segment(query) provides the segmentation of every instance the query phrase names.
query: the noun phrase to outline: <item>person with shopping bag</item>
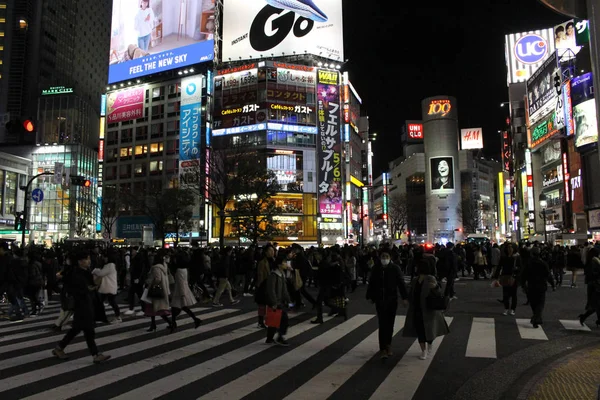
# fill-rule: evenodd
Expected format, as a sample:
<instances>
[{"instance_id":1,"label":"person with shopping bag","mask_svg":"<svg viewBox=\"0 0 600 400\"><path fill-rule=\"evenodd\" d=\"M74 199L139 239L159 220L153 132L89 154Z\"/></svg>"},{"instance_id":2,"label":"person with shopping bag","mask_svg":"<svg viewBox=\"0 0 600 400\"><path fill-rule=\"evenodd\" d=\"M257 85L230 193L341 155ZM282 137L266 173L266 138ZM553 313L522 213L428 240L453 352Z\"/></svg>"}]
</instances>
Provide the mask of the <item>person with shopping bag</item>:
<instances>
[{"instance_id":1,"label":"person with shopping bag","mask_svg":"<svg viewBox=\"0 0 600 400\"><path fill-rule=\"evenodd\" d=\"M267 279L266 288L267 305L265 319L265 324L267 327L267 335L266 344L276 344L282 346L287 346L289 345L285 338L288 326L288 316L285 309L291 300L287 287L285 272L288 266L285 254L281 254L277 257L274 268ZM275 339L275 332L279 333Z\"/></svg>"}]
</instances>

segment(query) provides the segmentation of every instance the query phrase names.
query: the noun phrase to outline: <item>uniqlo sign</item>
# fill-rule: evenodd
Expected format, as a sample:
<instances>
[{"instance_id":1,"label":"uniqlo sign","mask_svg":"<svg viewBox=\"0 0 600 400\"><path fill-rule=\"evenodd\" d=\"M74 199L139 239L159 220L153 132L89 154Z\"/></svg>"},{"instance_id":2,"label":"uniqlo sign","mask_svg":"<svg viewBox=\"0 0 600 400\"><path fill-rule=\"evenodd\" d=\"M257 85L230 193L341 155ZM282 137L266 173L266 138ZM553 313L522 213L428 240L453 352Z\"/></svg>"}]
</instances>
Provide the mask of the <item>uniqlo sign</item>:
<instances>
[{"instance_id":1,"label":"uniqlo sign","mask_svg":"<svg viewBox=\"0 0 600 400\"><path fill-rule=\"evenodd\" d=\"M422 141L424 138L423 129L423 125L422 123L418 123L408 122L407 125L407 137L408 141Z\"/></svg>"}]
</instances>

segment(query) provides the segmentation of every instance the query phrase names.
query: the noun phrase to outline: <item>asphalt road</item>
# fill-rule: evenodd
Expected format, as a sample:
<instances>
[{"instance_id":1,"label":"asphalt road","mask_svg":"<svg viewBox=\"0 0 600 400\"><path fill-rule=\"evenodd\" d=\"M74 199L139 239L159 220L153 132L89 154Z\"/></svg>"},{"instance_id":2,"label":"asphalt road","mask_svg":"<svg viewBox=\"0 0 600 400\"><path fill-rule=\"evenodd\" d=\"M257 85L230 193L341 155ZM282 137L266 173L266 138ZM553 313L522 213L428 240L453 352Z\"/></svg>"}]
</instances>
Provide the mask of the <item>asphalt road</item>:
<instances>
[{"instance_id":1,"label":"asphalt road","mask_svg":"<svg viewBox=\"0 0 600 400\"><path fill-rule=\"evenodd\" d=\"M161 322L156 332L146 332L149 322L147 318L124 317L120 324L98 326L96 336L99 350L114 357L103 365L93 365L81 334L66 350L70 357L68 361L57 361L49 353L63 334L47 331L59 311L56 303L51 304L42 316L19 323L0 322L0 396L3 400L18 399L107 399L111 398L128 399L309 399L517 399L522 388L544 367L559 357L600 341L600 330L594 326L595 316L590 317L586 326L580 327L577 318L585 303L585 287L564 287L548 294L543 326L535 331L527 322L532 314L521 291L515 316L502 316L503 306L497 302L503 290L490 287L490 280L473 281L467 278L456 282L457 300L453 301L447 313L451 333L445 337L437 339L434 357L425 361L418 359L419 351L414 339L402 337L401 330L406 309L399 307L393 344L394 355L384 363L377 356L377 322L374 306L364 300L365 287L361 285L350 297L348 321L330 317L323 325L312 325L309 320L315 315L308 306L303 313L290 314L289 348L264 345L265 332L256 327L255 307L252 297L240 297L241 302L233 307L222 297L223 309L199 304L194 310L203 321L199 329L194 329L192 322L185 314L179 317L179 331L169 335Z\"/></svg>"}]
</instances>

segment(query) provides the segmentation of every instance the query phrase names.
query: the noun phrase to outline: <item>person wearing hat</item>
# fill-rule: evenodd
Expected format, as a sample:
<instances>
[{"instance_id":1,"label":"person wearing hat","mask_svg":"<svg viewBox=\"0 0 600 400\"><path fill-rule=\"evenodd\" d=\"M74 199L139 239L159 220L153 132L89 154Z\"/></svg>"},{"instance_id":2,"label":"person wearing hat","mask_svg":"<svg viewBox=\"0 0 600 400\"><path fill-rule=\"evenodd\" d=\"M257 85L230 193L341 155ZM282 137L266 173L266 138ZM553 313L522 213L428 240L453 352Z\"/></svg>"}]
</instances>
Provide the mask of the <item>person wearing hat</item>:
<instances>
[{"instance_id":1,"label":"person wearing hat","mask_svg":"<svg viewBox=\"0 0 600 400\"><path fill-rule=\"evenodd\" d=\"M550 281L554 286L554 280L548 264L540 258L541 250L539 247L533 247L530 252L530 258L521 276L521 285L526 292L533 315L530 321L535 329L543 324L542 315L545 303L546 292L548 287L547 283Z\"/></svg>"},{"instance_id":2,"label":"person wearing hat","mask_svg":"<svg viewBox=\"0 0 600 400\"><path fill-rule=\"evenodd\" d=\"M381 358L386 359L392 355L391 346L395 320L398 304L398 290L405 306L408 305L408 294L400 266L391 261L391 254L388 248L380 251L379 258L372 270L370 277L366 295L367 300L371 300L376 306L378 320L379 334L379 345Z\"/></svg>"}]
</instances>

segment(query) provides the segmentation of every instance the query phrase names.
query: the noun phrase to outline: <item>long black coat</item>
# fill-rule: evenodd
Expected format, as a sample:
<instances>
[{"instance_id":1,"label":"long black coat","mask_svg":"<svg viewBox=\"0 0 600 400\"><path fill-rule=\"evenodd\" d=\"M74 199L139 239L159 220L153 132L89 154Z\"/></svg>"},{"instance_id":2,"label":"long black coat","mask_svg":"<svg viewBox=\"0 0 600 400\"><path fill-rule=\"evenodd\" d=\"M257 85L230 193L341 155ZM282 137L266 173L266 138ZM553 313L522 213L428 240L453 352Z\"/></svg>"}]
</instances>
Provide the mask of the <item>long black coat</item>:
<instances>
[{"instance_id":1,"label":"long black coat","mask_svg":"<svg viewBox=\"0 0 600 400\"><path fill-rule=\"evenodd\" d=\"M392 302L397 302L398 298L398 291L399 291L402 299L408 299L408 292L404 281L404 277L399 266L391 262L388 266L384 267L378 262L373 269L370 278L366 296L367 300L371 300L379 304L388 304Z\"/></svg>"},{"instance_id":2,"label":"long black coat","mask_svg":"<svg viewBox=\"0 0 600 400\"><path fill-rule=\"evenodd\" d=\"M95 293L93 277L90 271L75 266L65 281L67 295L74 296L74 304L75 302L73 321L73 327L79 329L91 329L95 327Z\"/></svg>"}]
</instances>

